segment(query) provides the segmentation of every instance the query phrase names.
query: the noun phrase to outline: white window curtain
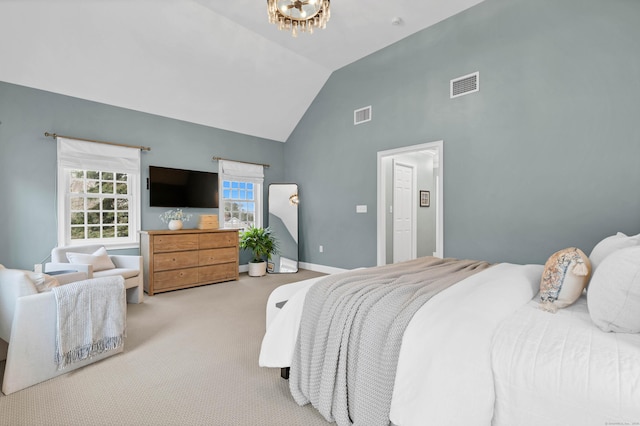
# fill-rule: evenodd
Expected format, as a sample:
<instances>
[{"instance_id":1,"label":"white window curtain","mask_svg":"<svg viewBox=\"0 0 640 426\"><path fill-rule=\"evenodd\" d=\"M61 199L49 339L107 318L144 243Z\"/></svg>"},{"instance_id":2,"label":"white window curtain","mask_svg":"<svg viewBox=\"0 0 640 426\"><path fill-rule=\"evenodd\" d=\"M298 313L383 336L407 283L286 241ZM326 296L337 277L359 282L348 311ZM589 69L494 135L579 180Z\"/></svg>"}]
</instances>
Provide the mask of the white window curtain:
<instances>
[{"instance_id":1,"label":"white window curtain","mask_svg":"<svg viewBox=\"0 0 640 426\"><path fill-rule=\"evenodd\" d=\"M219 173L223 180L232 180L250 182L261 185L263 184L264 176L264 171L263 166L226 160L219 160Z\"/></svg>"},{"instance_id":2,"label":"white window curtain","mask_svg":"<svg viewBox=\"0 0 640 426\"><path fill-rule=\"evenodd\" d=\"M136 147L130 147L57 137L57 162L58 178L57 182L58 214L58 242L59 246L71 244L69 225L70 216L68 170L87 170L108 171L128 174L130 180L128 187L131 194L131 202L129 208L129 220L130 230L129 237L124 240L114 241L104 240L105 245L114 248L120 248L137 247L140 227L140 200L139 196L140 188L140 149Z\"/></svg>"},{"instance_id":3,"label":"white window curtain","mask_svg":"<svg viewBox=\"0 0 640 426\"><path fill-rule=\"evenodd\" d=\"M140 174L140 149L78 140L67 139L58 137L57 151L58 161L58 168L108 170L117 171L125 173Z\"/></svg>"}]
</instances>

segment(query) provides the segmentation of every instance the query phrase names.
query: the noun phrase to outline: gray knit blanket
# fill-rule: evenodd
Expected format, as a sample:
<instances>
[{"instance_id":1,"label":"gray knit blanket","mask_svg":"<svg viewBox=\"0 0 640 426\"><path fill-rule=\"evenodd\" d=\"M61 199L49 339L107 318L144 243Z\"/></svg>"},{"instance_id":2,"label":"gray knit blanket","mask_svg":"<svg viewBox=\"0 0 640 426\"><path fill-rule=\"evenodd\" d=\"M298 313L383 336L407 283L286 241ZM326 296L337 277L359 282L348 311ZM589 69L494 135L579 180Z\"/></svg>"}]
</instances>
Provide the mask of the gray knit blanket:
<instances>
[{"instance_id":1,"label":"gray knit blanket","mask_svg":"<svg viewBox=\"0 0 640 426\"><path fill-rule=\"evenodd\" d=\"M385 426L389 425L389 415L399 353L404 331L417 310L439 292L466 278L491 266L488 262L427 257L407 262L360 270L328 277L315 284L306 295L300 327L290 371L290 392L299 405L310 403L330 422L335 421L338 425Z\"/></svg>"},{"instance_id":2,"label":"gray knit blanket","mask_svg":"<svg viewBox=\"0 0 640 426\"><path fill-rule=\"evenodd\" d=\"M108 351L117 349L123 346L126 335L126 294L123 277L119 276L95 278L76 282L52 288L56 300L57 308L55 361L58 370L62 370L69 364L87 359Z\"/></svg>"}]
</instances>

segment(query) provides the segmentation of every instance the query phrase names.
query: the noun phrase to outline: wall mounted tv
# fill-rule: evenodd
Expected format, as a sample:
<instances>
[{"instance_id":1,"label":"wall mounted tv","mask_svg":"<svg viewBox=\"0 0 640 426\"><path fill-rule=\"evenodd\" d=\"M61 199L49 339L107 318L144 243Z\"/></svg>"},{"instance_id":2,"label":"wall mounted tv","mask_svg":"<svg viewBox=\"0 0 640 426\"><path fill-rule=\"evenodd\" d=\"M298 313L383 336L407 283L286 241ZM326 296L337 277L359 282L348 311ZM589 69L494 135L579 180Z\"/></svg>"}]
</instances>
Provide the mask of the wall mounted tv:
<instances>
[{"instance_id":1,"label":"wall mounted tv","mask_svg":"<svg viewBox=\"0 0 640 426\"><path fill-rule=\"evenodd\" d=\"M153 166L149 166L150 207L218 208L218 173Z\"/></svg>"}]
</instances>

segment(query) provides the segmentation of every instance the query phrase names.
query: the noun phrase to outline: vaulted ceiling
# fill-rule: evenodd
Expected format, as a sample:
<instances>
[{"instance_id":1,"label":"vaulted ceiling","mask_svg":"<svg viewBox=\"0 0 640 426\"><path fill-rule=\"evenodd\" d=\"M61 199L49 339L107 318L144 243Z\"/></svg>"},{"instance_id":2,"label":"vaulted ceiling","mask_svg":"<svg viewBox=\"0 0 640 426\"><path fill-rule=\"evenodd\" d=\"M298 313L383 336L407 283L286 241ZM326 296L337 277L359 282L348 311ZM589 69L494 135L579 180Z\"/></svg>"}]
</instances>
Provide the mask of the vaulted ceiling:
<instances>
[{"instance_id":1,"label":"vaulted ceiling","mask_svg":"<svg viewBox=\"0 0 640 426\"><path fill-rule=\"evenodd\" d=\"M273 140L285 142L332 72L361 58L474 5L483 0L407 0L385 1L359 0L331 0L331 18L326 29L300 35L296 38L268 23L265 0L0 0L0 81L12 83Z\"/></svg>"}]
</instances>

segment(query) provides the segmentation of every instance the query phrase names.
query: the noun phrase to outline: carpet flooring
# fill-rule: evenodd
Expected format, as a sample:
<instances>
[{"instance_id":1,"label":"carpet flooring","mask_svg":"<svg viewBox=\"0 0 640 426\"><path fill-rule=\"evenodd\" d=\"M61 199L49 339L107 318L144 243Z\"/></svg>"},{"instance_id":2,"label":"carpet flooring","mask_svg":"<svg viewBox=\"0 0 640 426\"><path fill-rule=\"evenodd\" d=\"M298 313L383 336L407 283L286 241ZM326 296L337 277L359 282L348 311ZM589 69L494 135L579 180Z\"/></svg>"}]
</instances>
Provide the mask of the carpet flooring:
<instances>
[{"instance_id":1,"label":"carpet flooring","mask_svg":"<svg viewBox=\"0 0 640 426\"><path fill-rule=\"evenodd\" d=\"M124 352L83 368L7 396L0 394L0 425L59 425L63 426L90 425L328 425L312 406L299 407L291 398L287 382L279 377L280 370L258 367L259 348L265 329L265 304L271 291L281 285L321 275L315 272L302 270L296 274L269 275L255 279L241 273L241 280L146 296L143 304L127 306L127 336ZM4 371L4 362L0 362L0 370Z\"/></svg>"}]
</instances>

